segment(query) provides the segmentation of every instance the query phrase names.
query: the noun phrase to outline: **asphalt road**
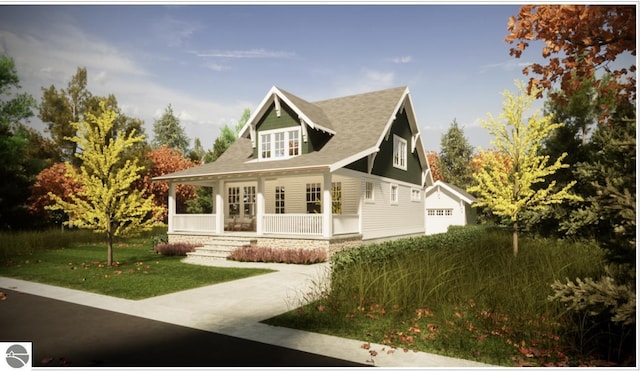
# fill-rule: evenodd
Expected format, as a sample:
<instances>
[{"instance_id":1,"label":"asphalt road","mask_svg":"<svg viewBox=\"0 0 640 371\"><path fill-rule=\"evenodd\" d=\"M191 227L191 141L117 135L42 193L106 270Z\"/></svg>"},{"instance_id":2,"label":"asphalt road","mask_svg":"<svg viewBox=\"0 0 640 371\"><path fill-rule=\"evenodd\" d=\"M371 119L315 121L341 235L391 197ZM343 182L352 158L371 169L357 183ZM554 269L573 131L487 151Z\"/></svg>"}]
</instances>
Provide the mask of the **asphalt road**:
<instances>
[{"instance_id":1,"label":"asphalt road","mask_svg":"<svg viewBox=\"0 0 640 371\"><path fill-rule=\"evenodd\" d=\"M361 367L365 365L238 338L75 304L4 289L6 300L0 300L0 341L33 341L33 367L71 366L129 367Z\"/></svg>"}]
</instances>

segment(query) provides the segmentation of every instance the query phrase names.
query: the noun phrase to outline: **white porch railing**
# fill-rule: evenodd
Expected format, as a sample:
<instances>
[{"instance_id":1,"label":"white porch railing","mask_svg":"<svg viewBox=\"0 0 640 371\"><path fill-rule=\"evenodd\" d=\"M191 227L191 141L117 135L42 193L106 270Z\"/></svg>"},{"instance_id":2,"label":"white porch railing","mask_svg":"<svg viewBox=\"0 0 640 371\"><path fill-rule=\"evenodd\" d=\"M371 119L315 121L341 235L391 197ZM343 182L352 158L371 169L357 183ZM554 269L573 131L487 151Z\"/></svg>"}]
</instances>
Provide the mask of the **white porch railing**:
<instances>
[{"instance_id":1,"label":"white porch railing","mask_svg":"<svg viewBox=\"0 0 640 371\"><path fill-rule=\"evenodd\" d=\"M335 235L346 234L359 233L359 214L333 214L333 234Z\"/></svg>"},{"instance_id":2,"label":"white porch railing","mask_svg":"<svg viewBox=\"0 0 640 371\"><path fill-rule=\"evenodd\" d=\"M216 227L217 223L217 218L216 214L174 214L172 221L172 231L199 232L217 233Z\"/></svg>"},{"instance_id":3,"label":"white porch railing","mask_svg":"<svg viewBox=\"0 0 640 371\"><path fill-rule=\"evenodd\" d=\"M268 234L279 234L302 235L323 235L323 214L265 214L263 217L263 233Z\"/></svg>"}]
</instances>

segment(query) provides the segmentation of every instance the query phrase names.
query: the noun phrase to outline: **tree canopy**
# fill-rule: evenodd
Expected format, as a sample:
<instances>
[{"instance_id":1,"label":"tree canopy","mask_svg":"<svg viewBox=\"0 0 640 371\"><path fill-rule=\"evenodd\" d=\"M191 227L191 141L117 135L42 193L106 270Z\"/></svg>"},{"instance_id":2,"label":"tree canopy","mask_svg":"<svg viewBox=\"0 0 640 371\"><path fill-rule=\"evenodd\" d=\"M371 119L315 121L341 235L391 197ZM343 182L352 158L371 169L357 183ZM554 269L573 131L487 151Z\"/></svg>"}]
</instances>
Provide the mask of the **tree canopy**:
<instances>
[{"instance_id":1,"label":"tree canopy","mask_svg":"<svg viewBox=\"0 0 640 371\"><path fill-rule=\"evenodd\" d=\"M81 185L81 191L76 194L69 194L71 201L67 201L52 193L48 195L57 202L48 209L55 210L62 210L69 215L68 225L93 230L100 233L106 233L108 241L107 264L111 265L113 261L113 237L135 234L140 231L150 229L157 224L162 210L153 204L153 196L145 197L143 191L132 186L139 177L143 167L138 164L138 159L128 159L121 165L123 155L127 149L144 140L143 136L137 134L134 130L127 134L123 130L117 131L114 136L113 130L117 115L112 109L108 109L104 101L99 104L102 111L99 117L91 113L86 113L82 121L70 123L77 134L69 139L78 145L83 151L75 155L81 159L80 172L75 172L71 164L67 163L67 176Z\"/></svg>"},{"instance_id":2,"label":"tree canopy","mask_svg":"<svg viewBox=\"0 0 640 371\"><path fill-rule=\"evenodd\" d=\"M635 101L636 88L635 65L610 68L617 57L624 53L636 56L636 5L571 5L523 5L517 16L510 17L508 27L509 34L505 38L505 42L516 45L510 49L510 55L520 58L533 39L545 42L541 55L548 61L546 65L535 63L524 68L523 74L536 73L539 77L530 77L528 88L530 92L535 90L538 97L542 97L543 89L550 90L555 82L559 81L561 89L567 97L580 88L580 80L596 78L596 69L601 68L614 78L603 80L597 84L600 95L614 95L617 100ZM609 114L606 109L601 111L603 118ZM558 95L551 95L556 99L563 99Z\"/></svg>"},{"instance_id":3,"label":"tree canopy","mask_svg":"<svg viewBox=\"0 0 640 371\"><path fill-rule=\"evenodd\" d=\"M183 155L187 154L187 150L189 146L190 139L189 139L180 123L180 120L174 114L172 106L169 104L161 117L154 122L153 127L153 131L154 135L152 143L156 148L165 145L170 148L178 149Z\"/></svg>"},{"instance_id":4,"label":"tree canopy","mask_svg":"<svg viewBox=\"0 0 640 371\"><path fill-rule=\"evenodd\" d=\"M569 192L575 181L559 190L555 189L555 181L550 182L546 187L542 186L546 177L567 166L561 162L567 154L558 157L554 163L549 163L549 157L539 154L544 139L554 130L563 124L554 123L552 114L541 117L539 110L527 119L523 116L531 107L537 91L527 94L523 83L518 83L519 95L515 95L507 90L504 94L503 111L496 120L490 113L488 120L481 121L482 126L495 138L491 143L499 154L507 158L508 162L503 161L491 151L480 151L483 166L474 176L477 184L468 188L468 192L476 192L478 200L474 207L489 207L494 214L507 217L513 225L513 247L514 255L518 254L518 224L523 210L539 211L568 199L578 200L581 198Z\"/></svg>"}]
</instances>

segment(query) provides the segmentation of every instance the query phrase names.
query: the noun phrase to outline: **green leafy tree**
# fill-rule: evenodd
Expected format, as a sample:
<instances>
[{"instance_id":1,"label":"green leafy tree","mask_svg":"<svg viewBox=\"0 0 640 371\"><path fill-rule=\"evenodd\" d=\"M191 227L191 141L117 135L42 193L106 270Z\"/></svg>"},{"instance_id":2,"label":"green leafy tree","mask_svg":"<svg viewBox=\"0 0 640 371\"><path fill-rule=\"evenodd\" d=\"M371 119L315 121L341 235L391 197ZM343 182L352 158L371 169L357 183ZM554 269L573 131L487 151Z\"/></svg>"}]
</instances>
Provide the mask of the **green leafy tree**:
<instances>
[{"instance_id":1,"label":"green leafy tree","mask_svg":"<svg viewBox=\"0 0 640 371\"><path fill-rule=\"evenodd\" d=\"M160 119L155 120L153 127L154 138L152 143L155 148L165 145L170 148L175 148L181 151L183 155L187 154L187 150L189 145L190 140L185 133L184 129L181 125L179 119L175 116L171 105L168 105Z\"/></svg>"},{"instance_id":2,"label":"green leafy tree","mask_svg":"<svg viewBox=\"0 0 640 371\"><path fill-rule=\"evenodd\" d=\"M74 127L69 123L79 121L88 109L92 95L87 89L87 72L86 68L78 67L76 73L69 82L67 88L58 90L53 84L48 88L43 88L43 94L39 108L39 117L47 126L47 130L56 144L58 145L63 160L68 161L76 161L77 144L67 138L75 137L76 132Z\"/></svg>"},{"instance_id":3,"label":"green leafy tree","mask_svg":"<svg viewBox=\"0 0 640 371\"><path fill-rule=\"evenodd\" d=\"M206 152L203 147L200 138L195 137L197 138L194 139L194 144L193 148L189 151L188 155L189 159L196 163L200 164L204 162L204 157L206 153Z\"/></svg>"},{"instance_id":4,"label":"green leafy tree","mask_svg":"<svg viewBox=\"0 0 640 371\"><path fill-rule=\"evenodd\" d=\"M438 168L444 180L449 183L462 188L470 186L473 180L470 164L474 150L463 133L463 129L459 127L456 120L454 120L446 133L441 136L441 150L438 159Z\"/></svg>"},{"instance_id":5,"label":"green leafy tree","mask_svg":"<svg viewBox=\"0 0 640 371\"><path fill-rule=\"evenodd\" d=\"M127 149L144 140L143 136L136 134L135 130L127 134L122 130L113 135L112 131L117 115L113 110L106 108L106 102L102 102L99 107L104 111L98 116L88 112L82 121L71 123L77 135L69 139L78 145L83 151L75 155L81 159L82 165L77 173L73 171L71 164L67 163L67 176L81 185L82 191L69 195L72 201L66 201L51 192L49 196L57 203L48 208L52 210L62 210L70 216L67 225L93 230L97 233L105 233L108 241L107 264L113 265L113 243L115 237L135 234L141 231L151 229L161 217L162 209L155 206L152 197L145 198L142 190L131 187L139 177L143 167L139 165L137 159L128 160L120 167L121 158Z\"/></svg>"},{"instance_id":6,"label":"green leafy tree","mask_svg":"<svg viewBox=\"0 0 640 371\"><path fill-rule=\"evenodd\" d=\"M575 183L574 181L557 191L554 180L545 187L539 187L549 175L554 174L557 170L569 166L561 162L567 154L562 155L554 162L549 165L549 156L541 155L540 149L544 140L556 129L563 124L553 123L553 115L541 116L539 110L526 120L524 115L530 108L538 92L534 90L531 94L527 94L523 83L519 81L517 85L520 95L514 96L509 90L504 93L503 111L497 120L489 113L489 120L483 120L482 125L496 138L490 143L508 162L501 161L490 151L481 151L480 156L484 165L474 176L477 184L468 188L468 192L474 192L479 196L475 207L489 207L495 215L507 217L513 225L513 254L517 257L518 249L518 223L524 210L540 211L545 209L550 205L560 203L566 200L580 200L580 197L568 192Z\"/></svg>"},{"instance_id":7,"label":"green leafy tree","mask_svg":"<svg viewBox=\"0 0 640 371\"><path fill-rule=\"evenodd\" d=\"M18 93L20 88L18 75L14 62L9 56L3 55L0 59L0 156L1 160L0 166L0 228L14 229L34 225L33 221L28 213L27 200L29 196L29 187L39 172L55 160L55 156L51 154L51 143L36 131L26 126L25 122L33 115L33 111L37 106L33 97L26 93Z\"/></svg>"}]
</instances>

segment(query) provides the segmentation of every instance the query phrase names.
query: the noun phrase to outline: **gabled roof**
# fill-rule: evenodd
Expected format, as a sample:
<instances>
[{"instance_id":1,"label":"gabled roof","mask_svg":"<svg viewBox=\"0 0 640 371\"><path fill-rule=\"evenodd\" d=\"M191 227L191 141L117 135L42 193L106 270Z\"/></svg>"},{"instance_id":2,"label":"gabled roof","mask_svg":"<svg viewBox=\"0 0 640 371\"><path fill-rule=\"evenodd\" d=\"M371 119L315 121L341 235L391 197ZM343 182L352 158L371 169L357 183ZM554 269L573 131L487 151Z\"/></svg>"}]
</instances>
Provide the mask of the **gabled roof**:
<instances>
[{"instance_id":1,"label":"gabled roof","mask_svg":"<svg viewBox=\"0 0 640 371\"><path fill-rule=\"evenodd\" d=\"M381 144L395 119L397 112L404 108L407 112L411 129L415 136L415 144L423 169L428 169L428 165L421 142L418 137L419 129L417 125L408 88L401 87L331 99L311 103L274 86L265 97L260 105L240 132L240 137L217 161L154 178L155 180L192 179L229 174L260 173L306 169L321 168L334 171L366 156L378 152ZM332 134L331 139L318 151L283 160L259 161L252 159L253 151L250 135L251 125L255 125L277 99L286 103L309 127Z\"/></svg>"},{"instance_id":2,"label":"gabled roof","mask_svg":"<svg viewBox=\"0 0 640 371\"><path fill-rule=\"evenodd\" d=\"M425 195L429 195L440 187L447 190L457 196L462 200L469 204L476 202L478 201L474 196L462 189L454 185L438 180L433 185L426 189Z\"/></svg>"}]
</instances>

